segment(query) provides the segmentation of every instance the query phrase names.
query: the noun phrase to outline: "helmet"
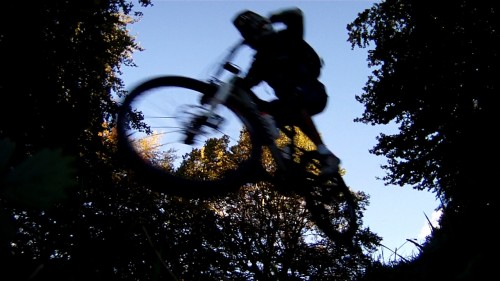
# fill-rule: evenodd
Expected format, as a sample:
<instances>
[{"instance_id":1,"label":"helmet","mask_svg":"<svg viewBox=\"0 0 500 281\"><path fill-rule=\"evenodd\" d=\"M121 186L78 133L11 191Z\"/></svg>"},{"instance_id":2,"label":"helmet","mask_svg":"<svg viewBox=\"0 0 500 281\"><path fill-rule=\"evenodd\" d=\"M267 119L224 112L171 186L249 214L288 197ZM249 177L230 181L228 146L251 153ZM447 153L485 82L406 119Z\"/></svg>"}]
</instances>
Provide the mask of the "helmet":
<instances>
[{"instance_id":1,"label":"helmet","mask_svg":"<svg viewBox=\"0 0 500 281\"><path fill-rule=\"evenodd\" d=\"M275 32L273 28L270 20L254 12L246 10L236 16L233 22L234 25L248 44L254 48L260 40L264 37Z\"/></svg>"}]
</instances>

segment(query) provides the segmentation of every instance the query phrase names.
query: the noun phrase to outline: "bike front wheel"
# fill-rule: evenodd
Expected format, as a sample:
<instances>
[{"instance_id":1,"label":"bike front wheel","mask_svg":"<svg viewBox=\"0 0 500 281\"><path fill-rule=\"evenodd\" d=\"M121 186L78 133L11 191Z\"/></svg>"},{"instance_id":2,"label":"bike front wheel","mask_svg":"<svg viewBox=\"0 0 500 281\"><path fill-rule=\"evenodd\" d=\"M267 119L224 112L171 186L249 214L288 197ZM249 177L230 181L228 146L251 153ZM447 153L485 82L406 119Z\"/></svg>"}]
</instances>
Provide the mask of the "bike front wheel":
<instances>
[{"instance_id":1,"label":"bike front wheel","mask_svg":"<svg viewBox=\"0 0 500 281\"><path fill-rule=\"evenodd\" d=\"M216 91L217 85L182 76L165 76L146 81L129 92L120 108L117 119L117 128L119 149L143 181L147 181L149 187L157 191L174 195L197 197L202 197L222 194L236 190L247 181L260 156L260 144L251 114L237 103L222 104L217 107L216 114L207 114L208 109L200 104L203 95L212 95Z\"/></svg>"}]
</instances>

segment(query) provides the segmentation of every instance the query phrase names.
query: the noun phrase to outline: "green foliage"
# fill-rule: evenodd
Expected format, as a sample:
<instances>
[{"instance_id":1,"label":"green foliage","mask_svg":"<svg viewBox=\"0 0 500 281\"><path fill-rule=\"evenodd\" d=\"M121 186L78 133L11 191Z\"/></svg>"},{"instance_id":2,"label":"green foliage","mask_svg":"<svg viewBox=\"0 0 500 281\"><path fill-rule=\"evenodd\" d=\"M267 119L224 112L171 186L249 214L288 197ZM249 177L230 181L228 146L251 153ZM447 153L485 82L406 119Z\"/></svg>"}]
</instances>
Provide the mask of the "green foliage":
<instances>
[{"instance_id":1,"label":"green foliage","mask_svg":"<svg viewBox=\"0 0 500 281\"><path fill-rule=\"evenodd\" d=\"M372 153L387 157L388 163L382 167L388 171L384 179L386 184L407 185L419 190L431 190L443 201L444 213L441 220L439 235L434 234L425 245L419 258L408 264L402 264L391 269L377 268L365 280L480 280L497 273L491 271L492 254L498 250L493 223L497 218L499 201L495 189L497 169L491 161L499 158L495 134L500 118L497 112L499 101L497 76L500 50L496 44L499 33L498 8L490 3L467 0L454 1L443 5L430 5L425 1L390 0L377 3L371 8L364 11L348 26L350 41L353 47L367 47L373 43L368 56L369 65L374 69L357 100L365 105L365 112L354 121L375 125L392 123L398 125L399 131L391 135L381 133Z\"/></svg>"},{"instance_id":2,"label":"green foliage","mask_svg":"<svg viewBox=\"0 0 500 281\"><path fill-rule=\"evenodd\" d=\"M127 177L127 173L116 154L112 143L104 141L100 134L104 120L112 124L117 107L116 97L125 94L123 82L119 78L121 65L132 65L131 52L141 49L125 27L135 19L131 16L141 16L132 10L132 1L75 1L56 0L52 1L5 2L3 8L7 12L23 11L16 25L5 17L0 18L0 53L7 54L2 63L5 75L0 75L0 92L7 102L0 112L0 139L10 139L13 143L3 144L0 156L2 165L0 205L1 230L15 230L0 238L0 258L2 262L3 280L49 279L54 280L114 280L131 280L130 276L123 278L129 271L140 270L139 261L129 268L118 261L143 258L133 246L139 245L144 249L144 244L134 244L122 236L137 237L134 226L141 219L139 214L146 213L145 217L151 217L154 212L147 208L152 196L140 188L141 194L134 193L134 182ZM151 1L139 0L140 5L148 5ZM126 212L131 205L137 213ZM139 209L133 204L137 201L142 203ZM117 268L117 273L109 273L111 268ZM75 182L78 188L69 188ZM50 205L51 208L38 209Z\"/></svg>"},{"instance_id":3,"label":"green foliage","mask_svg":"<svg viewBox=\"0 0 500 281\"><path fill-rule=\"evenodd\" d=\"M4 170L7 166L10 159L14 152L15 148L15 143L11 141L8 139L0 139L0 171Z\"/></svg>"},{"instance_id":4,"label":"green foliage","mask_svg":"<svg viewBox=\"0 0 500 281\"><path fill-rule=\"evenodd\" d=\"M285 280L354 280L369 262L368 257L360 252L349 250L324 236L315 226L311 220L309 211L305 208L303 199L297 196L285 196L274 190L272 186L265 182L261 182L254 185L245 186L236 196L230 196L213 201L211 205L220 217L216 223L222 231L225 238L222 244L221 251L237 265L238 271L227 277L233 281L236 276L243 277L247 280L270 280L274 279ZM362 247L370 247L369 230L365 234L360 234Z\"/></svg>"},{"instance_id":5,"label":"green foliage","mask_svg":"<svg viewBox=\"0 0 500 281\"><path fill-rule=\"evenodd\" d=\"M2 207L0 210L0 250L7 252L5 246L11 241L16 241L15 236L19 231L16 226L10 212L6 206L9 206L15 209L40 211L47 211L62 203L67 199L68 190L76 185L74 162L72 158L62 154L60 149L54 150L44 149L32 156L19 163L14 163L12 160L15 153L16 144L8 139L0 139L0 203Z\"/></svg>"},{"instance_id":6,"label":"green foliage","mask_svg":"<svg viewBox=\"0 0 500 281\"><path fill-rule=\"evenodd\" d=\"M435 192L445 200L467 200L465 192L456 186L464 183L471 184L478 179L487 185L486 179L492 170L485 157L495 146L492 133L499 120L495 110L498 104L498 80L495 73L498 66L498 48L492 43L498 36L498 24L496 10L492 6L473 1L455 1L449 5L429 5L425 2L393 0L379 3L359 14L358 18L348 26L349 40L353 46L365 47L372 42L376 45L369 52L369 64L375 68L361 94L356 99L365 105L365 113L355 121L372 124L387 124L392 122L399 125L399 132L392 135L380 134L377 145L370 152L388 157L388 164L383 166L389 173L384 178L388 184L411 185L420 190L426 189Z\"/></svg>"},{"instance_id":7,"label":"green foliage","mask_svg":"<svg viewBox=\"0 0 500 281\"><path fill-rule=\"evenodd\" d=\"M75 171L72 165L73 158L63 155L60 149L54 150L44 149L18 165L11 167L9 165L10 156L14 153L15 144L9 140L4 139L0 141L0 170L1 174L0 183L0 191L5 198L12 203L19 206L44 209L50 207L66 198L68 188L72 187L76 184L75 177Z\"/></svg>"}]
</instances>

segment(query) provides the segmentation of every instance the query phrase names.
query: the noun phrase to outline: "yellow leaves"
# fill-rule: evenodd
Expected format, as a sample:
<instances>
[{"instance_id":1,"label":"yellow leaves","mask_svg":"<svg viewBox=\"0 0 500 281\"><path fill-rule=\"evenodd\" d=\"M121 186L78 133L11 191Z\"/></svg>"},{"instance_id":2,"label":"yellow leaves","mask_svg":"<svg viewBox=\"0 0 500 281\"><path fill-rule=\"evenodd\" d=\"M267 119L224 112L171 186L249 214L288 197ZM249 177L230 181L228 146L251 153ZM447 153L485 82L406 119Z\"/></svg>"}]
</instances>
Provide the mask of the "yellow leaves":
<instances>
[{"instance_id":1,"label":"yellow leaves","mask_svg":"<svg viewBox=\"0 0 500 281\"><path fill-rule=\"evenodd\" d=\"M117 134L116 127L112 126L111 126L109 122L104 121L101 125L101 126L103 129L102 131L98 132L98 136L102 138L104 143L108 142L113 144L117 142Z\"/></svg>"},{"instance_id":2,"label":"yellow leaves","mask_svg":"<svg viewBox=\"0 0 500 281\"><path fill-rule=\"evenodd\" d=\"M137 144L139 148L140 147L142 151L152 151L158 147L160 143L161 137L159 133L155 131L153 131L153 133L137 140Z\"/></svg>"},{"instance_id":3,"label":"yellow leaves","mask_svg":"<svg viewBox=\"0 0 500 281\"><path fill-rule=\"evenodd\" d=\"M293 131L294 129L295 135L294 140L295 146L302 148L308 151L314 150L317 148L316 147L312 141L297 127L293 126ZM284 135L286 134L282 133L280 139L283 143L283 141L288 141L288 138ZM287 127L290 129L290 126Z\"/></svg>"}]
</instances>

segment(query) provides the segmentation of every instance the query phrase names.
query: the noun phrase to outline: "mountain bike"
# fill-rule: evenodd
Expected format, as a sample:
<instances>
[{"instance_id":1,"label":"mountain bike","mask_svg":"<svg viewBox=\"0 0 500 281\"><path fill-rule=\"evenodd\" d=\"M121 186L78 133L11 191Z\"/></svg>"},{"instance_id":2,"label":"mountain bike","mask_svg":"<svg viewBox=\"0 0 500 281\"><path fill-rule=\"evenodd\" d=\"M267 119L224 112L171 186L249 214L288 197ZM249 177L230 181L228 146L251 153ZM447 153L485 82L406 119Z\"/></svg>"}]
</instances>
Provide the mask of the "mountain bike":
<instances>
[{"instance_id":1,"label":"mountain bike","mask_svg":"<svg viewBox=\"0 0 500 281\"><path fill-rule=\"evenodd\" d=\"M198 198L224 195L239 190L243 185L265 181L270 182L282 194L297 194L303 198L314 222L331 239L350 241L357 229L356 199L339 174L326 176L319 173L321 166L318 152L313 148L297 145L299 128L292 125L278 128L269 122L268 115L260 110L252 90L239 88L236 82L240 77L241 70L232 61L236 52L245 44L239 41L228 53L207 81L181 76L162 76L146 80L132 89L124 99L117 117L117 131L119 148L132 168L152 190L171 195ZM263 161L267 154L272 161Z\"/></svg>"}]
</instances>

